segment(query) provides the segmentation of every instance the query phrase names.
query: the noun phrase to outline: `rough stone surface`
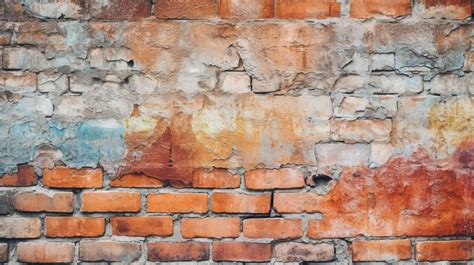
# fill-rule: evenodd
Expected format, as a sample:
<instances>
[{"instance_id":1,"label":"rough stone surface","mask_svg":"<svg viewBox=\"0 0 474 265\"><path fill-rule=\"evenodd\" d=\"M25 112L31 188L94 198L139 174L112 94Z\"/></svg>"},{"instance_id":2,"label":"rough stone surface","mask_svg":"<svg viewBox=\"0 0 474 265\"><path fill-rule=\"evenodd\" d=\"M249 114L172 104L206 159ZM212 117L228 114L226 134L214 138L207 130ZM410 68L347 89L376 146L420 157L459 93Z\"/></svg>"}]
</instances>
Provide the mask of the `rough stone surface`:
<instances>
[{"instance_id":1,"label":"rough stone surface","mask_svg":"<svg viewBox=\"0 0 474 265\"><path fill-rule=\"evenodd\" d=\"M9 258L9 251L8 244L2 243L0 245L0 262L7 262Z\"/></svg>"}]
</instances>

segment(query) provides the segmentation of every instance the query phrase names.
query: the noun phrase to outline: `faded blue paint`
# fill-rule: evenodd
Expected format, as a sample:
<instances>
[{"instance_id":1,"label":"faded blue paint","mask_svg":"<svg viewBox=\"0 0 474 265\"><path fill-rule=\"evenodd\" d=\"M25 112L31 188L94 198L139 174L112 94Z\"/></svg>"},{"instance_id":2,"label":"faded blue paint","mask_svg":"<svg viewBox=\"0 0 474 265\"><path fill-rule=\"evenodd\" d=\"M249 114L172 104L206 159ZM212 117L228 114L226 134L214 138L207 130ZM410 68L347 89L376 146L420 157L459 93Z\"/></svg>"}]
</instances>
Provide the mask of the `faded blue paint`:
<instances>
[{"instance_id":1,"label":"faded blue paint","mask_svg":"<svg viewBox=\"0 0 474 265\"><path fill-rule=\"evenodd\" d=\"M60 149L63 155L62 161L68 166L79 168L84 167L96 167L100 160L100 156L99 151L97 147L91 144L76 140L71 140L59 145L59 149Z\"/></svg>"}]
</instances>

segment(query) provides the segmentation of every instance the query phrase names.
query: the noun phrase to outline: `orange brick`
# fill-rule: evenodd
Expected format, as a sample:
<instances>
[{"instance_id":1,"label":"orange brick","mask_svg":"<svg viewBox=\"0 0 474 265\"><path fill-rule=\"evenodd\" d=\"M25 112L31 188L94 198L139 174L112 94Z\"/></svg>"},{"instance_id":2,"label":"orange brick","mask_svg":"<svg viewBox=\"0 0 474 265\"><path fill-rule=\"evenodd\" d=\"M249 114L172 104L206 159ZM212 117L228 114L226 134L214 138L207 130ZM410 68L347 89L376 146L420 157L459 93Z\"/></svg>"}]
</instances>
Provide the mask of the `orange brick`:
<instances>
[{"instance_id":1,"label":"orange brick","mask_svg":"<svg viewBox=\"0 0 474 265\"><path fill-rule=\"evenodd\" d=\"M140 174L128 174L117 178L116 178L110 181L110 185L113 187L139 188L150 188L163 187L164 185L163 181L159 180L159 179Z\"/></svg>"},{"instance_id":2,"label":"orange brick","mask_svg":"<svg viewBox=\"0 0 474 265\"><path fill-rule=\"evenodd\" d=\"M9 251L8 244L4 243L0 243L0 262L7 262L9 258Z\"/></svg>"},{"instance_id":3,"label":"orange brick","mask_svg":"<svg viewBox=\"0 0 474 265\"><path fill-rule=\"evenodd\" d=\"M238 188L240 185L240 176L231 173L225 169L213 169L212 171L208 171L204 169L198 169L193 171L192 186L195 188Z\"/></svg>"},{"instance_id":4,"label":"orange brick","mask_svg":"<svg viewBox=\"0 0 474 265\"><path fill-rule=\"evenodd\" d=\"M45 221L46 237L98 237L103 235L105 231L105 219L100 217L52 217L46 216Z\"/></svg>"},{"instance_id":5,"label":"orange brick","mask_svg":"<svg viewBox=\"0 0 474 265\"><path fill-rule=\"evenodd\" d=\"M171 236L173 233L173 218L166 216L139 216L137 217L112 217L110 222L112 226L112 234L120 236L137 236L141 237L154 236Z\"/></svg>"},{"instance_id":6,"label":"orange brick","mask_svg":"<svg viewBox=\"0 0 474 265\"><path fill-rule=\"evenodd\" d=\"M298 238L303 236L302 219L294 219L272 218L259 218L257 219L245 219L243 222L243 228L244 236L248 238L262 238L283 239Z\"/></svg>"},{"instance_id":7,"label":"orange brick","mask_svg":"<svg viewBox=\"0 0 474 265\"><path fill-rule=\"evenodd\" d=\"M226 242L214 241L213 246L213 261L229 261L252 262L266 262L270 261L272 253L272 248L271 244L254 243L242 242Z\"/></svg>"},{"instance_id":8,"label":"orange brick","mask_svg":"<svg viewBox=\"0 0 474 265\"><path fill-rule=\"evenodd\" d=\"M136 192L84 192L82 196L82 206L81 211L86 212L136 212L140 211L141 207L141 197L140 193Z\"/></svg>"},{"instance_id":9,"label":"orange brick","mask_svg":"<svg viewBox=\"0 0 474 265\"><path fill-rule=\"evenodd\" d=\"M208 210L208 198L207 194L203 193L164 193L162 194L149 194L147 198L147 211L150 212L175 213L206 213Z\"/></svg>"},{"instance_id":10,"label":"orange brick","mask_svg":"<svg viewBox=\"0 0 474 265\"><path fill-rule=\"evenodd\" d=\"M100 241L86 240L80 242L80 257L81 261L96 262L102 261L128 263L136 261L142 256L141 247L140 243L130 242L101 241Z\"/></svg>"},{"instance_id":11,"label":"orange brick","mask_svg":"<svg viewBox=\"0 0 474 265\"><path fill-rule=\"evenodd\" d=\"M411 0L351 0L350 5L350 16L353 18L358 18L363 19L372 17L377 15L381 15L395 17L410 15L411 11Z\"/></svg>"},{"instance_id":12,"label":"orange brick","mask_svg":"<svg viewBox=\"0 0 474 265\"><path fill-rule=\"evenodd\" d=\"M248 171L245 175L245 184L248 189L255 190L278 189L302 188L305 184L304 179L304 173L297 169L285 168L280 169L257 169Z\"/></svg>"},{"instance_id":13,"label":"orange brick","mask_svg":"<svg viewBox=\"0 0 474 265\"><path fill-rule=\"evenodd\" d=\"M151 1L147 0L136 0L132 1L126 0L121 0L107 1L105 5L103 0L90 0L90 9L92 18L99 19L111 19L115 20L134 19L146 18L151 16L152 5Z\"/></svg>"},{"instance_id":14,"label":"orange brick","mask_svg":"<svg viewBox=\"0 0 474 265\"><path fill-rule=\"evenodd\" d=\"M75 247L74 243L62 242L53 242L42 241L38 242L21 242L17 244L18 261L28 263L71 263L74 261L75 251Z\"/></svg>"},{"instance_id":15,"label":"orange brick","mask_svg":"<svg viewBox=\"0 0 474 265\"><path fill-rule=\"evenodd\" d=\"M37 177L32 166L24 165L22 165L18 167L18 172L10 174L4 174L0 176L0 186L13 187L27 186L31 186L36 185L37 181Z\"/></svg>"},{"instance_id":16,"label":"orange brick","mask_svg":"<svg viewBox=\"0 0 474 265\"><path fill-rule=\"evenodd\" d=\"M382 261L393 262L401 260L406 260L411 258L411 244L409 240L368 240L370 241L362 240L357 240L352 243L352 257L353 261Z\"/></svg>"},{"instance_id":17,"label":"orange brick","mask_svg":"<svg viewBox=\"0 0 474 265\"><path fill-rule=\"evenodd\" d=\"M464 19L471 16L472 10L472 4L471 0L421 0L420 2L424 9L422 13L422 17L434 17L452 19Z\"/></svg>"},{"instance_id":18,"label":"orange brick","mask_svg":"<svg viewBox=\"0 0 474 265\"><path fill-rule=\"evenodd\" d=\"M25 212L61 212L65 213L73 211L73 193L69 192L59 192L52 195L49 195L45 193L28 192L28 193L15 194L14 199L14 204L15 210Z\"/></svg>"},{"instance_id":19,"label":"orange brick","mask_svg":"<svg viewBox=\"0 0 474 265\"><path fill-rule=\"evenodd\" d=\"M183 218L181 221L181 233L184 238L210 238L239 237L240 233L240 218L224 217L220 217L216 218Z\"/></svg>"},{"instance_id":20,"label":"orange brick","mask_svg":"<svg viewBox=\"0 0 474 265\"><path fill-rule=\"evenodd\" d=\"M420 242L416 244L416 248L415 252L417 261L455 261L472 260L474 257L474 241L470 240L455 240L451 241L436 241Z\"/></svg>"},{"instance_id":21,"label":"orange brick","mask_svg":"<svg viewBox=\"0 0 474 265\"><path fill-rule=\"evenodd\" d=\"M273 203L274 205L274 209L279 213L301 213L305 212L312 213L320 211L319 205L315 205L322 197L324 197L312 192L307 192L305 193L274 193L274 199Z\"/></svg>"},{"instance_id":22,"label":"orange brick","mask_svg":"<svg viewBox=\"0 0 474 265\"><path fill-rule=\"evenodd\" d=\"M148 255L148 261L156 262L163 261L204 261L209 259L210 255L210 244L206 242L190 242L157 242L147 243Z\"/></svg>"},{"instance_id":23,"label":"orange brick","mask_svg":"<svg viewBox=\"0 0 474 265\"><path fill-rule=\"evenodd\" d=\"M217 14L217 0L198 0L200 1L192 0L156 0L156 17L160 18L169 19L181 19L185 18L190 19L203 19L215 17Z\"/></svg>"},{"instance_id":24,"label":"orange brick","mask_svg":"<svg viewBox=\"0 0 474 265\"><path fill-rule=\"evenodd\" d=\"M280 18L289 19L322 19L330 17L339 17L340 13L340 4L335 0L276 0L276 17Z\"/></svg>"},{"instance_id":25,"label":"orange brick","mask_svg":"<svg viewBox=\"0 0 474 265\"><path fill-rule=\"evenodd\" d=\"M211 207L213 212L222 213L269 213L270 209L270 201L271 199L270 194L265 194L255 195L232 193L224 193L216 192L211 195Z\"/></svg>"},{"instance_id":26,"label":"orange brick","mask_svg":"<svg viewBox=\"0 0 474 265\"><path fill-rule=\"evenodd\" d=\"M59 188L101 188L103 184L103 176L102 169L95 169L89 168L75 169L64 167L58 167L51 169L45 169L43 172L43 183L45 186Z\"/></svg>"},{"instance_id":27,"label":"orange brick","mask_svg":"<svg viewBox=\"0 0 474 265\"><path fill-rule=\"evenodd\" d=\"M274 15L274 5L273 0L220 0L220 16L224 18L254 19L261 18L272 18Z\"/></svg>"}]
</instances>

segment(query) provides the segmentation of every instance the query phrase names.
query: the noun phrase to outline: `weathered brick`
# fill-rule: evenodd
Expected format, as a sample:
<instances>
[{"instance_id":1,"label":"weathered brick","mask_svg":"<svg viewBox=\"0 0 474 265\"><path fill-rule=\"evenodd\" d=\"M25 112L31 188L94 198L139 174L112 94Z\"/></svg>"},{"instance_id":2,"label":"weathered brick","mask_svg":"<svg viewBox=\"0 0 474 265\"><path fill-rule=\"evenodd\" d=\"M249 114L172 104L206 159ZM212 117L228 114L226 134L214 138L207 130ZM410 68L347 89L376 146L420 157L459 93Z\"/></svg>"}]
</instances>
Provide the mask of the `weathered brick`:
<instances>
[{"instance_id":1,"label":"weathered brick","mask_svg":"<svg viewBox=\"0 0 474 265\"><path fill-rule=\"evenodd\" d=\"M0 238L36 238L40 237L41 233L40 229L41 223L40 218L16 218L2 217L0 220Z\"/></svg>"},{"instance_id":2,"label":"weathered brick","mask_svg":"<svg viewBox=\"0 0 474 265\"><path fill-rule=\"evenodd\" d=\"M0 262L7 262L9 258L9 251L8 244L4 243L0 243Z\"/></svg>"},{"instance_id":3,"label":"weathered brick","mask_svg":"<svg viewBox=\"0 0 474 265\"><path fill-rule=\"evenodd\" d=\"M208 210L208 198L207 194L203 193L164 193L162 194L149 194L147 197L147 211L150 212L177 213L206 213Z\"/></svg>"},{"instance_id":4,"label":"weathered brick","mask_svg":"<svg viewBox=\"0 0 474 265\"><path fill-rule=\"evenodd\" d=\"M364 19L380 15L387 16L396 17L410 15L411 11L411 0L351 0L350 5L350 13L351 17L356 18L360 18Z\"/></svg>"},{"instance_id":5,"label":"weathered brick","mask_svg":"<svg viewBox=\"0 0 474 265\"><path fill-rule=\"evenodd\" d=\"M335 120L330 121L331 132L331 136L332 140L337 141L343 141L347 143L367 143L375 141L380 142L389 142L392 129L392 125L391 120L387 119L388 120L357 120L353 121Z\"/></svg>"},{"instance_id":6,"label":"weathered brick","mask_svg":"<svg viewBox=\"0 0 474 265\"><path fill-rule=\"evenodd\" d=\"M73 193L65 192L61 192L55 193L51 195L45 193L33 192L26 193L22 193L14 195L14 204L15 210L25 212L61 212L65 213L73 211Z\"/></svg>"},{"instance_id":7,"label":"weathered brick","mask_svg":"<svg viewBox=\"0 0 474 265\"><path fill-rule=\"evenodd\" d=\"M80 249L79 249L81 261L96 262L102 261L111 262L119 262L124 263L137 261L141 256L142 252L140 243L128 242L104 241L99 241L85 240L80 242Z\"/></svg>"},{"instance_id":8,"label":"weathered brick","mask_svg":"<svg viewBox=\"0 0 474 265\"><path fill-rule=\"evenodd\" d=\"M81 211L86 212L136 212L140 211L141 207L141 194L137 192L84 192L82 195L82 204Z\"/></svg>"},{"instance_id":9,"label":"weathered brick","mask_svg":"<svg viewBox=\"0 0 474 265\"><path fill-rule=\"evenodd\" d=\"M6 173L1 176L0 177L0 186L11 187L32 186L36 184L37 182L37 177L35 173L34 168L31 166L26 165L22 165L18 167L18 171L16 173L12 173L10 174Z\"/></svg>"},{"instance_id":10,"label":"weathered brick","mask_svg":"<svg viewBox=\"0 0 474 265\"><path fill-rule=\"evenodd\" d=\"M210 255L210 244L207 242L196 242L188 241L186 242L153 242L147 243L148 255L148 261L156 262L165 261L204 261L209 259Z\"/></svg>"},{"instance_id":11,"label":"weathered brick","mask_svg":"<svg viewBox=\"0 0 474 265\"><path fill-rule=\"evenodd\" d=\"M109 184L113 187L139 188L153 188L162 187L164 186L164 182L156 178L145 176L147 175L139 174L127 174L111 180Z\"/></svg>"},{"instance_id":12,"label":"weathered brick","mask_svg":"<svg viewBox=\"0 0 474 265\"><path fill-rule=\"evenodd\" d=\"M391 144L377 143L372 143L370 147L370 152L371 152L370 156L369 165L371 167L378 167L386 163L392 156L395 151L395 147Z\"/></svg>"},{"instance_id":13,"label":"weathered brick","mask_svg":"<svg viewBox=\"0 0 474 265\"><path fill-rule=\"evenodd\" d=\"M319 195L312 193L274 193L273 204L274 209L279 213L290 213L317 212L317 209L313 210L312 203L308 203L308 201L317 200Z\"/></svg>"},{"instance_id":14,"label":"weathered brick","mask_svg":"<svg viewBox=\"0 0 474 265\"><path fill-rule=\"evenodd\" d=\"M213 246L213 261L230 261L253 262L266 262L270 261L272 253L272 248L271 244L256 243L242 242L226 242L214 241Z\"/></svg>"},{"instance_id":15,"label":"weathered brick","mask_svg":"<svg viewBox=\"0 0 474 265\"><path fill-rule=\"evenodd\" d=\"M340 3L335 0L276 0L276 17L280 18L291 19L322 19L330 17L338 17L340 14Z\"/></svg>"},{"instance_id":16,"label":"weathered brick","mask_svg":"<svg viewBox=\"0 0 474 265\"><path fill-rule=\"evenodd\" d=\"M264 238L281 239L285 239L298 238L303 236L302 220L300 219L269 218L260 218L256 219L245 219L243 222L243 232L245 237L250 238Z\"/></svg>"},{"instance_id":17,"label":"weathered brick","mask_svg":"<svg viewBox=\"0 0 474 265\"><path fill-rule=\"evenodd\" d=\"M56 167L52 169L45 169L43 172L43 183L45 186L59 188L101 188L103 184L103 176L102 169L96 169L88 168L76 169L64 167Z\"/></svg>"},{"instance_id":18,"label":"weathered brick","mask_svg":"<svg viewBox=\"0 0 474 265\"><path fill-rule=\"evenodd\" d=\"M250 170L246 172L245 177L245 184L248 189L255 190L278 189L303 188L305 184L304 179L304 172L297 169L291 168L282 168L280 169L260 169Z\"/></svg>"},{"instance_id":19,"label":"weathered brick","mask_svg":"<svg viewBox=\"0 0 474 265\"><path fill-rule=\"evenodd\" d=\"M419 0L420 5L421 7L418 14L426 18L431 18L433 17L437 18L456 19L463 19L467 18L471 16L472 8L472 4L471 0Z\"/></svg>"},{"instance_id":20,"label":"weathered brick","mask_svg":"<svg viewBox=\"0 0 474 265\"><path fill-rule=\"evenodd\" d=\"M263 18L269 18L273 17L274 9L274 5L273 0L221 0L220 3L220 16L224 18L254 19Z\"/></svg>"},{"instance_id":21,"label":"weathered brick","mask_svg":"<svg viewBox=\"0 0 474 265\"><path fill-rule=\"evenodd\" d=\"M324 143L322 144L317 144L315 150L317 163L322 166L324 165L329 166L334 165L349 166L364 165L368 163L369 155L370 155L369 146L365 144L355 144L333 143Z\"/></svg>"},{"instance_id":22,"label":"weathered brick","mask_svg":"<svg viewBox=\"0 0 474 265\"><path fill-rule=\"evenodd\" d=\"M205 19L215 17L217 14L217 0L203 0L199 1L191 0L182 0L178 1L174 0L156 0L156 15L158 18L171 19Z\"/></svg>"},{"instance_id":23,"label":"weathered brick","mask_svg":"<svg viewBox=\"0 0 474 265\"><path fill-rule=\"evenodd\" d=\"M76 19L80 19L87 11L87 6L85 1L77 0L70 1L23 1L25 12L27 9L29 14L30 13L37 17L46 18L58 19L59 18Z\"/></svg>"},{"instance_id":24,"label":"weathered brick","mask_svg":"<svg viewBox=\"0 0 474 265\"><path fill-rule=\"evenodd\" d=\"M247 73L243 72L226 72L222 73L222 83L221 87L222 91L233 94L247 93L251 92L251 79L249 75Z\"/></svg>"},{"instance_id":25,"label":"weathered brick","mask_svg":"<svg viewBox=\"0 0 474 265\"><path fill-rule=\"evenodd\" d=\"M112 234L119 236L137 236L141 237L154 236L171 236L173 233L173 218L166 216L147 216L125 217L113 217L109 220L112 226Z\"/></svg>"},{"instance_id":26,"label":"weathered brick","mask_svg":"<svg viewBox=\"0 0 474 265\"><path fill-rule=\"evenodd\" d=\"M74 261L75 251L75 247L74 243L64 242L57 242L39 241L37 242L21 242L17 244L18 261L22 262L31 263L71 263Z\"/></svg>"},{"instance_id":27,"label":"weathered brick","mask_svg":"<svg viewBox=\"0 0 474 265\"><path fill-rule=\"evenodd\" d=\"M37 78L38 87L38 91L46 93L62 94L63 93L68 90L69 84L69 80L66 74L49 71L45 71L47 72L42 72L38 74L38 80Z\"/></svg>"},{"instance_id":28,"label":"weathered brick","mask_svg":"<svg viewBox=\"0 0 474 265\"><path fill-rule=\"evenodd\" d=\"M270 202L271 198L270 194L262 194L256 195L233 193L226 193L214 192L211 196L211 208L213 212L222 213L268 213L270 210Z\"/></svg>"},{"instance_id":29,"label":"weathered brick","mask_svg":"<svg viewBox=\"0 0 474 265\"><path fill-rule=\"evenodd\" d=\"M195 188L222 188L220 189L229 188L238 188L240 185L240 176L236 174L232 174L232 173L225 169L214 169L209 171L205 169L198 169L193 171L192 186Z\"/></svg>"},{"instance_id":30,"label":"weathered brick","mask_svg":"<svg viewBox=\"0 0 474 265\"><path fill-rule=\"evenodd\" d=\"M357 262L364 261L379 261L396 262L400 260L406 260L411 258L411 244L409 240L357 240L352 243L352 260Z\"/></svg>"},{"instance_id":31,"label":"weathered brick","mask_svg":"<svg viewBox=\"0 0 474 265\"><path fill-rule=\"evenodd\" d=\"M46 216L45 221L46 237L98 237L103 235L105 231L105 219L98 217L56 217Z\"/></svg>"},{"instance_id":32,"label":"weathered brick","mask_svg":"<svg viewBox=\"0 0 474 265\"><path fill-rule=\"evenodd\" d=\"M27 69L36 70L42 70L48 68L50 65L48 61L46 56L39 50L35 48L17 47L9 47L3 49L3 68L11 70L29 70Z\"/></svg>"},{"instance_id":33,"label":"weathered brick","mask_svg":"<svg viewBox=\"0 0 474 265\"><path fill-rule=\"evenodd\" d=\"M446 96L453 95L457 95L468 94L470 90L474 85L474 74L469 73L461 77L454 74L449 74L437 75L432 79L428 85L428 88L431 94Z\"/></svg>"},{"instance_id":34,"label":"weathered brick","mask_svg":"<svg viewBox=\"0 0 474 265\"><path fill-rule=\"evenodd\" d=\"M305 262L330 261L334 259L335 251L334 245L326 243L313 244L290 242L286 242L284 243L280 243L275 245L273 251L273 256L277 261L282 262Z\"/></svg>"},{"instance_id":35,"label":"weathered brick","mask_svg":"<svg viewBox=\"0 0 474 265\"><path fill-rule=\"evenodd\" d=\"M184 238L216 238L235 237L239 237L240 233L240 218L224 217L217 217L215 218L185 218L181 219L181 233Z\"/></svg>"},{"instance_id":36,"label":"weathered brick","mask_svg":"<svg viewBox=\"0 0 474 265\"><path fill-rule=\"evenodd\" d=\"M4 215L9 214L13 207L12 206L12 194L9 192L0 192L0 215Z\"/></svg>"},{"instance_id":37,"label":"weathered brick","mask_svg":"<svg viewBox=\"0 0 474 265\"><path fill-rule=\"evenodd\" d=\"M0 88L16 93L27 93L34 92L36 89L37 80L36 79L36 74L29 72L18 72L15 71L11 72L0 72Z\"/></svg>"},{"instance_id":38,"label":"weathered brick","mask_svg":"<svg viewBox=\"0 0 474 265\"><path fill-rule=\"evenodd\" d=\"M453 240L451 241L432 241L422 242L416 243L415 255L417 261L455 261L472 260L474 257L474 241L470 240Z\"/></svg>"},{"instance_id":39,"label":"weathered brick","mask_svg":"<svg viewBox=\"0 0 474 265\"><path fill-rule=\"evenodd\" d=\"M93 19L99 19L116 20L137 19L150 17L152 8L152 2L147 0L138 0L134 1L122 0L109 1L99 0L91 0L90 3L90 11Z\"/></svg>"}]
</instances>

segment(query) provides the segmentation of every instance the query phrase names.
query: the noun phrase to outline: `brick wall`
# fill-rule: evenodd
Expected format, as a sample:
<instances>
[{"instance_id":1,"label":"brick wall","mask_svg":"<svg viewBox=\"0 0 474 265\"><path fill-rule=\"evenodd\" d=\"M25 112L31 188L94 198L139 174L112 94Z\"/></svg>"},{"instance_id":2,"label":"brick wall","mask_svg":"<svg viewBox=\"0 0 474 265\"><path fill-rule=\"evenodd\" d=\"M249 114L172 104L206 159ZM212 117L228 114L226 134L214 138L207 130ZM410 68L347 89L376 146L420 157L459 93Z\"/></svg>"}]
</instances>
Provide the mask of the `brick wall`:
<instances>
[{"instance_id":1,"label":"brick wall","mask_svg":"<svg viewBox=\"0 0 474 265\"><path fill-rule=\"evenodd\" d=\"M474 56L471 0L116 0L25 1L5 0L0 5L0 263L153 262L325 262L341 264L356 262L399 262L474 261L474 245Z\"/></svg>"}]
</instances>

